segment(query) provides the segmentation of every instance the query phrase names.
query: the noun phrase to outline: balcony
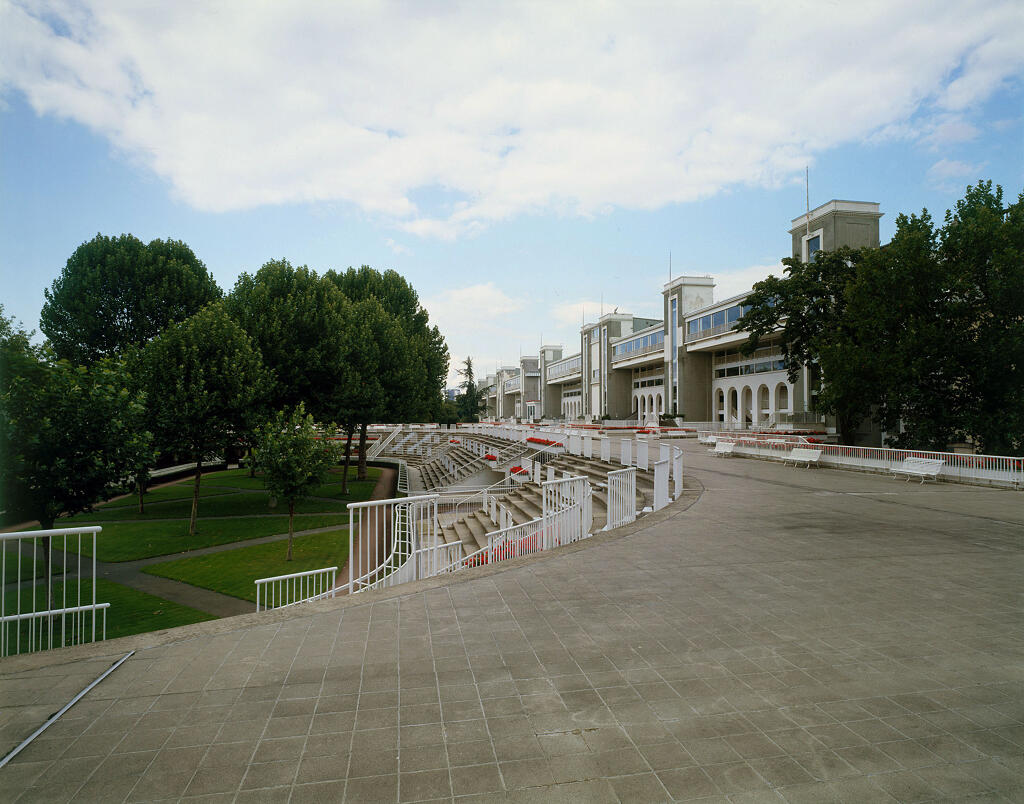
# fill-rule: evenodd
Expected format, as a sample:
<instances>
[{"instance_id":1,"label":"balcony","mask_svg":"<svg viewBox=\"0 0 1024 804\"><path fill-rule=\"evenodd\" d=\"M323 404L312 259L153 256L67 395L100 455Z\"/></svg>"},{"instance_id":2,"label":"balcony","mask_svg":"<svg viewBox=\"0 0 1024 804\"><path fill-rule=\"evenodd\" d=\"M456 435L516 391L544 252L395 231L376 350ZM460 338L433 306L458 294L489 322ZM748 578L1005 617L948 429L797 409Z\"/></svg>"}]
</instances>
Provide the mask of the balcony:
<instances>
[{"instance_id":1,"label":"balcony","mask_svg":"<svg viewBox=\"0 0 1024 804\"><path fill-rule=\"evenodd\" d=\"M736 329L735 322L717 325L708 329L703 329L695 333L685 332L685 342L687 343L723 334Z\"/></svg>"},{"instance_id":2,"label":"balcony","mask_svg":"<svg viewBox=\"0 0 1024 804\"><path fill-rule=\"evenodd\" d=\"M635 348L630 351L619 354L613 354L612 359L612 364L631 359L655 352L664 353L664 341L648 345L649 346Z\"/></svg>"},{"instance_id":3,"label":"balcony","mask_svg":"<svg viewBox=\"0 0 1024 804\"><path fill-rule=\"evenodd\" d=\"M578 357L559 363L554 363L548 368L547 375L547 380L549 381L574 374L579 374L581 371L581 359Z\"/></svg>"}]
</instances>

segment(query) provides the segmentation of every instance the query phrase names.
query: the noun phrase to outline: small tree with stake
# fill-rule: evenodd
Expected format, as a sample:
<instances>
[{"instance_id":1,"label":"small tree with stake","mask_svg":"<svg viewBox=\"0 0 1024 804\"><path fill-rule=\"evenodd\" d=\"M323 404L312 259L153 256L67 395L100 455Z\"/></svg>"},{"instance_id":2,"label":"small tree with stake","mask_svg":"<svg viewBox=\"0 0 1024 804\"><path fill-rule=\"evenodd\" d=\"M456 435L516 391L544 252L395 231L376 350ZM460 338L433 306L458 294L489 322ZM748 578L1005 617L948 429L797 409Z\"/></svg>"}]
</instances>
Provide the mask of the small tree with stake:
<instances>
[{"instance_id":1,"label":"small tree with stake","mask_svg":"<svg viewBox=\"0 0 1024 804\"><path fill-rule=\"evenodd\" d=\"M333 442L318 436L312 415L306 414L304 406L301 402L291 413L281 411L259 430L253 452L255 465L263 474L266 487L273 496L287 503L289 515L287 561L291 561L294 531L293 522L296 503L306 498L326 480L329 469L337 463L338 452ZM325 432L333 432L334 426L325 427Z\"/></svg>"}]
</instances>

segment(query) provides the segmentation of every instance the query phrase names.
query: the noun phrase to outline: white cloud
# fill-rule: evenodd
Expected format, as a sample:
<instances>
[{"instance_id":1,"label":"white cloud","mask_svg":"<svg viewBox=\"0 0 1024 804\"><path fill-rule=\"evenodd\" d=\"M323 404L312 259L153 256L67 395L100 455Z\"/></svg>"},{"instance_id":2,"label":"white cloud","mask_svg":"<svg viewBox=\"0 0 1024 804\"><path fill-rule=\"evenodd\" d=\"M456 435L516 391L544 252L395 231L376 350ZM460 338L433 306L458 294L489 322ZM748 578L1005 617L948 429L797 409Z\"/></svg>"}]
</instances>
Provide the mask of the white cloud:
<instances>
[{"instance_id":1,"label":"white cloud","mask_svg":"<svg viewBox=\"0 0 1024 804\"><path fill-rule=\"evenodd\" d=\"M449 239L525 213L595 216L615 207L645 210L706 197L738 184L774 187L787 183L821 152L845 143L899 135L907 126L946 141L971 135L970 111L1024 68L1024 25L1017 4L998 0L930 5L925 15L917 2L866 2L838 5L810 14L798 3L666 4L592 3L450 5L405 3L325 4L311 0L265 4L227 0L199 4L53 0L29 9L0 0L0 86L22 91L37 112L75 120L102 134L120 151L166 179L179 197L198 209L218 211L294 202L347 202L411 235ZM460 200L434 207L419 194L436 186Z\"/></svg>"},{"instance_id":2,"label":"white cloud","mask_svg":"<svg viewBox=\"0 0 1024 804\"><path fill-rule=\"evenodd\" d=\"M785 269L781 263L772 264L755 265L733 270L722 270L715 273L714 277L716 284L714 295L715 300L721 300L744 293L752 289L753 284L764 279L770 274L781 277Z\"/></svg>"},{"instance_id":3,"label":"white cloud","mask_svg":"<svg viewBox=\"0 0 1024 804\"><path fill-rule=\"evenodd\" d=\"M493 370L495 355L503 355L506 361L518 356L507 354L515 343L517 334L524 334L526 342L533 348L537 338L523 328L524 320L520 312L527 308L527 301L507 294L493 282L446 289L430 297L420 299L429 316L431 324L436 325L444 336L450 352L449 388L458 383L457 370L467 355L473 358L475 371L481 375Z\"/></svg>"},{"instance_id":4,"label":"white cloud","mask_svg":"<svg viewBox=\"0 0 1024 804\"><path fill-rule=\"evenodd\" d=\"M386 238L385 243L394 254L401 256L410 256L414 253L412 249L390 238Z\"/></svg>"},{"instance_id":5,"label":"white cloud","mask_svg":"<svg viewBox=\"0 0 1024 804\"><path fill-rule=\"evenodd\" d=\"M933 164L927 172L926 177L931 186L949 191L961 189L964 184L970 184L981 177L984 165L943 158Z\"/></svg>"}]
</instances>

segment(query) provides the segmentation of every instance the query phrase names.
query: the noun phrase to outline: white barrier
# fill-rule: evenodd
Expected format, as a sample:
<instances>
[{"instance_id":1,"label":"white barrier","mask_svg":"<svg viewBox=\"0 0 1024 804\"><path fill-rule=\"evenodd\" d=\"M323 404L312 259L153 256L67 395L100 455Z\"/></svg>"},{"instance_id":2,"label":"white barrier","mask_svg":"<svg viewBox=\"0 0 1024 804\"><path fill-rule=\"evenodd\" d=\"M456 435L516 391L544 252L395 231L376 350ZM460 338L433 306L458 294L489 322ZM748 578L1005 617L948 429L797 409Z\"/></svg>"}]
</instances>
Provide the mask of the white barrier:
<instances>
[{"instance_id":1,"label":"white barrier","mask_svg":"<svg viewBox=\"0 0 1024 804\"><path fill-rule=\"evenodd\" d=\"M610 530L636 520L636 467L628 467L623 469L608 472L607 522L604 530Z\"/></svg>"},{"instance_id":2,"label":"white barrier","mask_svg":"<svg viewBox=\"0 0 1024 804\"><path fill-rule=\"evenodd\" d=\"M260 611L291 606L300 603L334 596L337 566L326 568L277 576L256 580L256 610Z\"/></svg>"},{"instance_id":3,"label":"white barrier","mask_svg":"<svg viewBox=\"0 0 1024 804\"><path fill-rule=\"evenodd\" d=\"M106 639L106 610L110 604L96 602L96 567L97 535L103 530L99 525L0 534L0 656L51 649L97 640L98 616L103 615L99 627L101 640Z\"/></svg>"},{"instance_id":4,"label":"white barrier","mask_svg":"<svg viewBox=\"0 0 1024 804\"><path fill-rule=\"evenodd\" d=\"M654 464L654 510L657 511L668 505L669 501L669 490L668 486L669 476L669 461L659 461Z\"/></svg>"}]
</instances>

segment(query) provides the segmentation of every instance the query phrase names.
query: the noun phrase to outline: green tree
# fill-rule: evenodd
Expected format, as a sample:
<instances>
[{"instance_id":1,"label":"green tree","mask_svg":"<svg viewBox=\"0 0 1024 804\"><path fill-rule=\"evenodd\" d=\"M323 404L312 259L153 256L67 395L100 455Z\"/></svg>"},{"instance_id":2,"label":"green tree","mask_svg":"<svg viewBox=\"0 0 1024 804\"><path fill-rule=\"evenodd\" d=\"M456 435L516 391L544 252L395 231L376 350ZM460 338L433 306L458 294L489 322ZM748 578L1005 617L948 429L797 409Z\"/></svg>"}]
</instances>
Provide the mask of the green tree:
<instances>
[{"instance_id":1,"label":"green tree","mask_svg":"<svg viewBox=\"0 0 1024 804\"><path fill-rule=\"evenodd\" d=\"M94 239L82 244L69 258L61 274L45 292L46 301L40 314L40 328L49 339L57 356L79 365L88 365L102 358L119 355L131 346L142 346L173 322L184 320L208 303L221 297L221 292L203 264L185 243L172 240L154 240L147 245L127 234L112 238L98 234Z\"/></svg>"},{"instance_id":2,"label":"green tree","mask_svg":"<svg viewBox=\"0 0 1024 804\"><path fill-rule=\"evenodd\" d=\"M757 283L747 301L750 309L737 324L749 332L748 350L772 333L780 332L793 381L800 365L810 365L821 379L818 410L836 415L843 443L849 443L855 423L870 415L880 423L891 446L945 451L953 443L968 439L982 452L1014 455L1024 450L1024 195L1004 207L1002 189L980 181L946 214L943 226L937 229L926 209L919 215L899 215L894 239L884 248L817 252L813 264L786 258L786 276Z\"/></svg>"},{"instance_id":3,"label":"green tree","mask_svg":"<svg viewBox=\"0 0 1024 804\"><path fill-rule=\"evenodd\" d=\"M258 431L253 454L256 466L263 474L266 487L274 497L287 503L289 516L286 562L292 560L295 505L310 496L314 490L325 482L330 468L337 463L337 450L326 434L334 431L333 424L324 429L325 437L319 437L312 415L306 413L301 401L291 413L282 410Z\"/></svg>"},{"instance_id":4,"label":"green tree","mask_svg":"<svg viewBox=\"0 0 1024 804\"><path fill-rule=\"evenodd\" d=\"M467 357L463 362L463 368L458 370L459 375L464 379L460 386L463 392L456 397L456 404L460 421L467 422L477 422L482 411L486 409L486 402L483 393L476 383L471 358Z\"/></svg>"},{"instance_id":5,"label":"green tree","mask_svg":"<svg viewBox=\"0 0 1024 804\"><path fill-rule=\"evenodd\" d=\"M28 334L3 317L0 312L0 505L7 521L38 520L43 530L53 529L59 518L90 510L95 503L109 498L130 478L140 453L148 447L151 433L136 428L143 400L129 389L128 377L121 363L103 360L90 368L72 366L68 361L54 360L48 350L31 346ZM50 574L50 537L41 538L45 578Z\"/></svg>"},{"instance_id":6,"label":"green tree","mask_svg":"<svg viewBox=\"0 0 1024 804\"><path fill-rule=\"evenodd\" d=\"M847 288L854 279L863 255L862 251L842 248L832 252L817 251L814 261L805 263L796 258L784 258L785 277L771 276L755 284L745 303L750 309L737 321L737 327L748 332L749 338L743 349L752 353L764 338L777 332L781 333L781 345L788 369L790 382L796 382L801 366L812 366L822 379L817 405L819 411L836 415L841 441L850 444L856 424L871 413L871 405L877 401L875 390L865 378L872 368L859 360L856 336L847 317Z\"/></svg>"},{"instance_id":7,"label":"green tree","mask_svg":"<svg viewBox=\"0 0 1024 804\"><path fill-rule=\"evenodd\" d=\"M429 325L429 315L419 302L417 293L401 275L392 270L379 272L365 265L358 269L350 268L344 272L329 271L324 275L355 303L374 298L386 313L394 319L403 332L408 363L405 369L413 375L413 383L398 396L392 399L393 408L384 415L392 421L429 421L437 418L449 362L447 346L437 327Z\"/></svg>"},{"instance_id":8,"label":"green tree","mask_svg":"<svg viewBox=\"0 0 1024 804\"><path fill-rule=\"evenodd\" d=\"M206 457L221 453L242 434L256 428L261 408L258 403L265 393L270 376L261 361L260 353L239 325L229 317L220 304L214 304L165 331L146 346L140 357L140 379L147 392L153 428L160 448L185 456L196 464L189 534L195 534L201 476L201 464Z\"/></svg>"},{"instance_id":9,"label":"green tree","mask_svg":"<svg viewBox=\"0 0 1024 804\"><path fill-rule=\"evenodd\" d=\"M959 427L983 452L1016 456L1024 453L1024 193L1019 194L1015 202L1004 207L1002 188L982 181L966 189L965 196L947 213L939 235L937 262L948 276L949 294L946 307L947 347L956 355L959 372L952 383Z\"/></svg>"},{"instance_id":10,"label":"green tree","mask_svg":"<svg viewBox=\"0 0 1024 804\"><path fill-rule=\"evenodd\" d=\"M273 386L266 400L269 410L292 408L302 403L315 418L321 421L336 417L341 386L351 382L348 347L351 336L350 303L333 282L320 277L304 265L294 269L286 259L266 262L255 275L243 273L225 300L225 309L243 328L258 347L264 363L274 374Z\"/></svg>"}]
</instances>

